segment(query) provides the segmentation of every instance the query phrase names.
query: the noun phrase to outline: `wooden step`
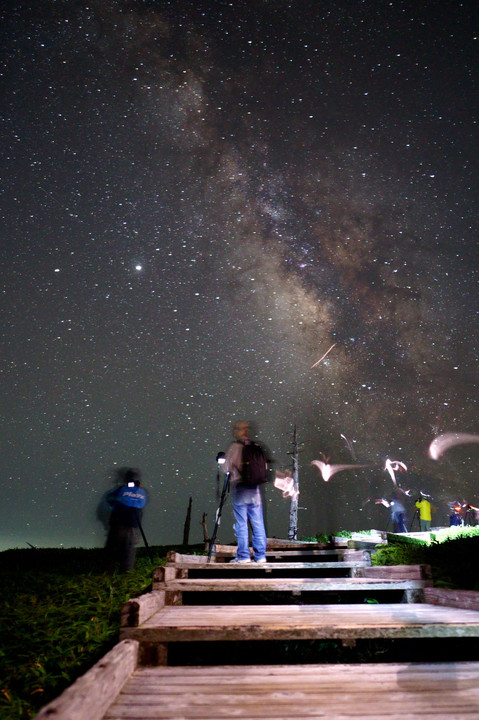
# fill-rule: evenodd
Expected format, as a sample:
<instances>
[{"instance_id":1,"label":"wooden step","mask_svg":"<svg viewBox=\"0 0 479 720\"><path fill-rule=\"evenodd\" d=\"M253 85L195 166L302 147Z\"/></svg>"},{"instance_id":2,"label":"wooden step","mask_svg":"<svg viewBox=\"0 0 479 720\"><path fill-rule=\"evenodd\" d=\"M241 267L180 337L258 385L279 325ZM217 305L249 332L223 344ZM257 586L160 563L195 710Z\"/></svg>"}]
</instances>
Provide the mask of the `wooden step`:
<instances>
[{"instance_id":1,"label":"wooden step","mask_svg":"<svg viewBox=\"0 0 479 720\"><path fill-rule=\"evenodd\" d=\"M318 579L356 577L389 580L423 580L432 585L431 567L427 565L416 565L377 567L371 567L361 560L349 560L347 561L308 563L234 563L220 563L209 565L183 562L155 568L153 575L153 589L163 589L163 583L173 580L190 578L215 580L222 578L269 578L273 579L292 578Z\"/></svg>"},{"instance_id":2,"label":"wooden step","mask_svg":"<svg viewBox=\"0 0 479 720\"><path fill-rule=\"evenodd\" d=\"M186 562L155 568L153 576L153 583L163 582L166 576L171 579L180 577L187 578L252 577L261 577L265 576L278 578L287 577L343 577L359 575L363 569L369 566L363 561L316 562L312 563L300 562L274 563L249 563L243 564L239 563L191 564Z\"/></svg>"},{"instance_id":3,"label":"wooden step","mask_svg":"<svg viewBox=\"0 0 479 720\"><path fill-rule=\"evenodd\" d=\"M53 717L63 720L149 720L225 720L231 717L268 720L288 720L299 717L330 720L370 720L375 717L384 720L443 720L476 718L479 705L479 662L339 664L258 665L193 667L137 667L138 643L126 640L119 643L97 663L59 696L40 711L35 720L46 720Z\"/></svg>"},{"instance_id":4,"label":"wooden step","mask_svg":"<svg viewBox=\"0 0 479 720\"><path fill-rule=\"evenodd\" d=\"M296 718L320 718L324 720L369 720L376 718L384 720L444 720L476 718L479 705L479 663L464 663L333 665L185 667L138 668L104 716L104 720L138 719L145 720L223 720L230 718L272 720L290 720Z\"/></svg>"},{"instance_id":5,"label":"wooden step","mask_svg":"<svg viewBox=\"0 0 479 720\"><path fill-rule=\"evenodd\" d=\"M352 592L356 591L365 592L382 590L395 591L417 590L426 587L426 581L420 580L394 580L375 578L289 578L284 579L262 577L254 578L181 579L154 583L153 590L159 590L185 592L323 592Z\"/></svg>"},{"instance_id":6,"label":"wooden step","mask_svg":"<svg viewBox=\"0 0 479 720\"><path fill-rule=\"evenodd\" d=\"M347 643L362 639L374 639L479 637L479 611L436 606L427 604L399 604L294 605L166 606L154 614L139 627L123 627L120 632L120 639L132 639L140 641L142 664L168 664L168 644L174 642L220 642L307 640L340 640Z\"/></svg>"},{"instance_id":7,"label":"wooden step","mask_svg":"<svg viewBox=\"0 0 479 720\"><path fill-rule=\"evenodd\" d=\"M289 550L266 552L267 563L288 562L320 562L326 560L330 562L339 560L352 559L364 560L370 564L370 552L361 550L340 549L331 551L321 550L314 550L310 551L298 550ZM197 556L173 552L168 553L167 564L192 564L197 565L206 564L210 565L230 563L235 556L235 552L230 555L225 554L214 556L210 562L207 555Z\"/></svg>"},{"instance_id":8,"label":"wooden step","mask_svg":"<svg viewBox=\"0 0 479 720\"><path fill-rule=\"evenodd\" d=\"M342 560L327 562L310 562L293 560L288 562L260 563L219 563L203 566L189 566L186 564L181 564L176 567L189 568L198 571L223 571L226 569L233 572L241 571L269 573L288 570L332 570L357 568L370 566L364 560L352 561L340 561Z\"/></svg>"},{"instance_id":9,"label":"wooden step","mask_svg":"<svg viewBox=\"0 0 479 720\"><path fill-rule=\"evenodd\" d=\"M405 720L444 720L476 718L479 705L479 662L463 662L358 664L259 665L194 667L137 667L137 642L123 640L59 696L40 711L35 720L46 720L53 717L59 720L181 720L225 720L229 718L273 720L289 720L300 717L327 720Z\"/></svg>"}]
</instances>

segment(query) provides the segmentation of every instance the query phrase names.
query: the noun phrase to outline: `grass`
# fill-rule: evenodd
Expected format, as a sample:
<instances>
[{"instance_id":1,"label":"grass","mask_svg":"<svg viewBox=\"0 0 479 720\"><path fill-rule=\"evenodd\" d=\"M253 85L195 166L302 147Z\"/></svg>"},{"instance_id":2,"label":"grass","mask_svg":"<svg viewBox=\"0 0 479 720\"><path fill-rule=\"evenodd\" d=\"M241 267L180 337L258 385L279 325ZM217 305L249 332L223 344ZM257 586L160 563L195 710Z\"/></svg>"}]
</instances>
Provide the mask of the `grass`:
<instances>
[{"instance_id":1,"label":"grass","mask_svg":"<svg viewBox=\"0 0 479 720\"><path fill-rule=\"evenodd\" d=\"M153 565L141 548L138 553L135 569L127 574L109 574L104 571L103 550L67 549L37 549L33 550L11 550L0 553L0 570L2 577L2 595L0 603L0 717L4 720L30 720L42 706L57 696L107 652L118 640L121 606L126 600L148 591L151 586ZM164 564L168 548L150 548L155 567Z\"/></svg>"}]
</instances>

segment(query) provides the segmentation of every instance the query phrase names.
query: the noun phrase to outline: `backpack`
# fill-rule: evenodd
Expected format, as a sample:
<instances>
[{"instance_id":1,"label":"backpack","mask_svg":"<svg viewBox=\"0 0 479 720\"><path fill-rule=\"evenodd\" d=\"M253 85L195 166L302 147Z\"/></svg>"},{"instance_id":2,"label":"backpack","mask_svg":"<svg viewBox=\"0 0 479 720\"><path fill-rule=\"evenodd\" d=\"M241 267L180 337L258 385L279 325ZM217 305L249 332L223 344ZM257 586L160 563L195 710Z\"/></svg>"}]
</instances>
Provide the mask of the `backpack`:
<instances>
[{"instance_id":1,"label":"backpack","mask_svg":"<svg viewBox=\"0 0 479 720\"><path fill-rule=\"evenodd\" d=\"M146 503L146 492L143 488L137 487L131 488L127 486L122 486L116 497L116 501L122 505L128 507L133 507L139 509L143 508Z\"/></svg>"},{"instance_id":2,"label":"backpack","mask_svg":"<svg viewBox=\"0 0 479 720\"><path fill-rule=\"evenodd\" d=\"M241 479L239 483L241 486L253 488L259 485L267 482L269 478L268 465L266 457L260 445L254 442L250 442L243 445L242 452L242 458Z\"/></svg>"}]
</instances>

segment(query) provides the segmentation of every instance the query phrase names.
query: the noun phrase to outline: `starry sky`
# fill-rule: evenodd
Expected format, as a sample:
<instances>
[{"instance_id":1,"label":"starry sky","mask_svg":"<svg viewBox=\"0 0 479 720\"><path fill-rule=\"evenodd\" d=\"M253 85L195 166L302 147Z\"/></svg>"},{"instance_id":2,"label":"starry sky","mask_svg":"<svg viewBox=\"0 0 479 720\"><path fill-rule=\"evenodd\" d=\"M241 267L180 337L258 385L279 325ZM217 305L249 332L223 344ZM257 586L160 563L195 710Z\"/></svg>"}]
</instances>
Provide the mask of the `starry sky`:
<instances>
[{"instance_id":1,"label":"starry sky","mask_svg":"<svg viewBox=\"0 0 479 720\"><path fill-rule=\"evenodd\" d=\"M150 544L181 543L188 501L192 497L191 542L202 541L202 513L212 530L216 505L216 453L227 448L234 420L250 419L282 470L290 467L294 425L300 445L299 535L386 526L387 510L373 501L395 489L383 466L387 457L407 465L400 484L434 495L438 524L446 523L449 503L459 497L479 506L479 446L455 447L436 463L427 456L428 443L442 432L478 433L478 124L479 12L475 1L250 0L91 0L19 2L4 3L0 11L1 317L0 548L33 546L102 547L106 535L99 508L118 467L139 467L150 498L143 524ZM266 488L267 534L287 538L290 502L275 487ZM311 461L327 457L331 463L363 463L369 467L339 473L325 483ZM226 508L217 540L232 541L231 509Z\"/></svg>"}]
</instances>

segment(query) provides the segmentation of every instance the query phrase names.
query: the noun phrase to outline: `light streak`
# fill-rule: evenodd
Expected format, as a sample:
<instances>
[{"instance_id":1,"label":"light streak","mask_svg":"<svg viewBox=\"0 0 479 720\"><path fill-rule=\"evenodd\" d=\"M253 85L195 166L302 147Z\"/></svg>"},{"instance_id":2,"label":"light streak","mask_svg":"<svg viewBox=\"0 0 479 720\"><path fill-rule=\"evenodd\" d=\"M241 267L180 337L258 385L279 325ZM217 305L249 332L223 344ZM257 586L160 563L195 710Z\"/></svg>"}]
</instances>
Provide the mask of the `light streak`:
<instances>
[{"instance_id":1,"label":"light streak","mask_svg":"<svg viewBox=\"0 0 479 720\"><path fill-rule=\"evenodd\" d=\"M479 443L479 435L464 433L445 433L435 438L431 443L429 447L429 455L432 459L437 460L449 449L454 446L461 444Z\"/></svg>"},{"instance_id":2,"label":"light streak","mask_svg":"<svg viewBox=\"0 0 479 720\"><path fill-rule=\"evenodd\" d=\"M390 507L391 503L384 498L380 498L380 499L375 500L375 504L381 504L388 508Z\"/></svg>"},{"instance_id":3,"label":"light streak","mask_svg":"<svg viewBox=\"0 0 479 720\"><path fill-rule=\"evenodd\" d=\"M335 347L337 343L334 343L318 361L311 366L311 369L315 368L318 365L324 360L331 350Z\"/></svg>"},{"instance_id":4,"label":"light streak","mask_svg":"<svg viewBox=\"0 0 479 720\"><path fill-rule=\"evenodd\" d=\"M354 461L355 460L357 459L355 455L354 449L351 442L348 439L344 434L341 434L341 436L344 440L349 451Z\"/></svg>"},{"instance_id":5,"label":"light streak","mask_svg":"<svg viewBox=\"0 0 479 720\"><path fill-rule=\"evenodd\" d=\"M314 460L310 463L317 467L320 472L322 476L324 481L326 482L335 474L342 471L360 468L369 467L369 465L359 464L331 465L319 460Z\"/></svg>"},{"instance_id":6,"label":"light streak","mask_svg":"<svg viewBox=\"0 0 479 720\"><path fill-rule=\"evenodd\" d=\"M388 471L391 477L394 484L397 485L395 474L400 468L407 472L407 466L403 462L399 461L391 461L390 459L386 459L385 465L384 469Z\"/></svg>"},{"instance_id":7,"label":"light streak","mask_svg":"<svg viewBox=\"0 0 479 720\"><path fill-rule=\"evenodd\" d=\"M278 477L277 475L274 481L274 486L282 491L283 498L290 497L296 500L299 495L299 490L294 489L294 477L287 475L284 477Z\"/></svg>"}]
</instances>

